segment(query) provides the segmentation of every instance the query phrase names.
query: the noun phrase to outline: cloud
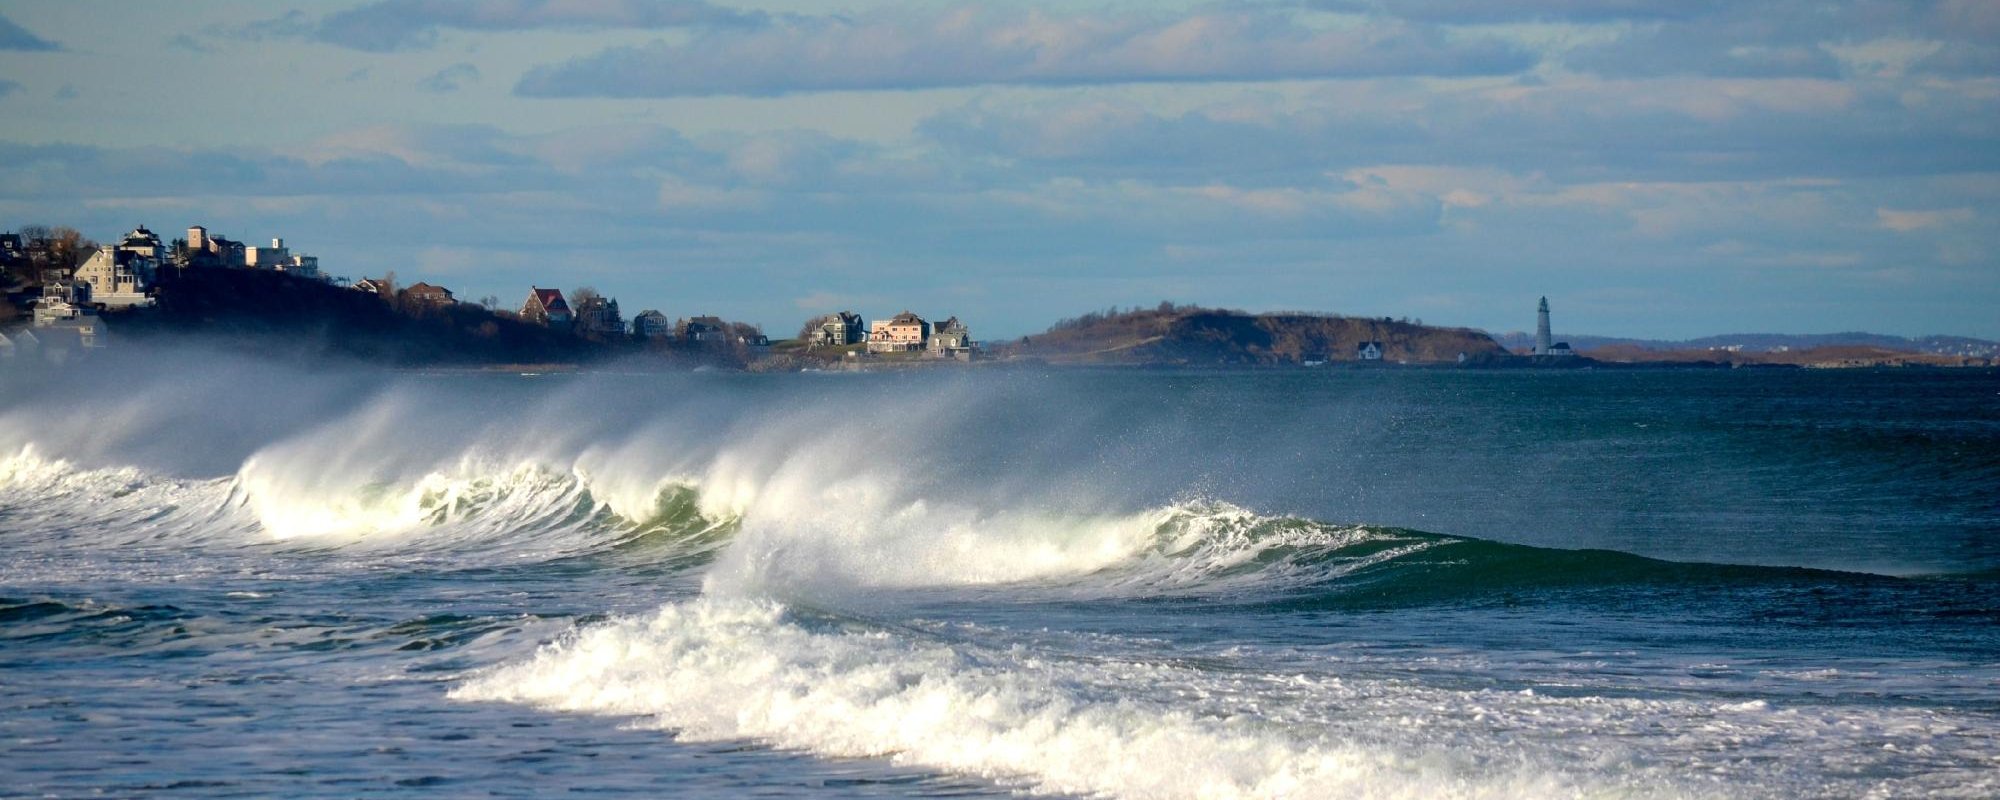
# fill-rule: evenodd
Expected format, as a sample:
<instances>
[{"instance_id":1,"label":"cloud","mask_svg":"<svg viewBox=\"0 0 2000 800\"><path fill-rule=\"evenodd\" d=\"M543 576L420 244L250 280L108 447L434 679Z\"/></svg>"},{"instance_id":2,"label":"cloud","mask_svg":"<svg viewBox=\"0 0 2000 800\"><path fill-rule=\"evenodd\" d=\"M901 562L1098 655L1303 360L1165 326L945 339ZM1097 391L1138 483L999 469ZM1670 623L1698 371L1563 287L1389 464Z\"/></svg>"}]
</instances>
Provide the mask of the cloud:
<instances>
[{"instance_id":1,"label":"cloud","mask_svg":"<svg viewBox=\"0 0 2000 800\"><path fill-rule=\"evenodd\" d=\"M1313 5L1332 11L1372 13L1453 24L1480 24L1536 21L1584 22L1675 19L1697 16L1727 5L1723 0L1510 0L1506 2L1479 0L1320 0Z\"/></svg>"},{"instance_id":2,"label":"cloud","mask_svg":"<svg viewBox=\"0 0 2000 800\"><path fill-rule=\"evenodd\" d=\"M449 93L458 91L464 84L478 81L481 73L474 64L462 62L447 67L429 76L418 83L418 87L425 91L435 93Z\"/></svg>"},{"instance_id":3,"label":"cloud","mask_svg":"<svg viewBox=\"0 0 2000 800\"><path fill-rule=\"evenodd\" d=\"M2000 6L1988 0L1765 0L1745 3L1720 0L1516 0L1507 3L1476 0L1316 0L1313 6L1331 11L1459 28L1526 23L1564 26L1562 35L1542 38L1541 46L1568 68L1615 76L1706 75L1740 77L1834 77L1856 70L1907 70L1922 74L1987 75L2000 68Z\"/></svg>"},{"instance_id":4,"label":"cloud","mask_svg":"<svg viewBox=\"0 0 2000 800\"><path fill-rule=\"evenodd\" d=\"M37 36L4 16L0 16L0 50L39 51L52 51L62 49L58 44Z\"/></svg>"},{"instance_id":5,"label":"cloud","mask_svg":"<svg viewBox=\"0 0 2000 800\"><path fill-rule=\"evenodd\" d=\"M189 34L178 34L168 40L166 45L170 49L176 49L191 53L207 55L216 53L218 48L204 43Z\"/></svg>"},{"instance_id":6,"label":"cloud","mask_svg":"<svg viewBox=\"0 0 2000 800\"><path fill-rule=\"evenodd\" d=\"M1879 224L1886 229L1900 233L1907 233L1921 230L1938 228L1970 222L1976 217L1972 208L1959 208L1936 210L1896 210L1880 207L1876 211Z\"/></svg>"},{"instance_id":7,"label":"cloud","mask_svg":"<svg viewBox=\"0 0 2000 800\"><path fill-rule=\"evenodd\" d=\"M492 3L475 0L385 0L331 14L311 25L292 15L281 17L271 31L304 36L341 47L376 52L432 47L443 30L494 32L540 29L660 29L692 26L757 24L764 18L762 14L729 9L698 0L501 0Z\"/></svg>"},{"instance_id":8,"label":"cloud","mask_svg":"<svg viewBox=\"0 0 2000 800\"><path fill-rule=\"evenodd\" d=\"M1563 62L1575 68L1619 76L1694 74L1748 77L1771 76L1835 77L1856 72L1955 74L1989 73L2000 66L2000 44L1992 34L1992 13L1953 2L1901 2L1897 0L1776 0L1758 3L1732 3L1707 9L1703 13L1636 26L1613 40L1576 49Z\"/></svg>"},{"instance_id":9,"label":"cloud","mask_svg":"<svg viewBox=\"0 0 2000 800\"><path fill-rule=\"evenodd\" d=\"M942 11L886 10L855 17L785 18L764 26L702 29L683 42L619 48L527 72L515 89L519 95L551 97L648 97L779 94L837 90L884 90L989 85L1065 85L1143 82L1221 82L1399 75L1444 76L1510 74L1535 66L1536 56L1495 38L1449 35L1438 28L1386 20L1351 26L1313 27L1295 12L1219 8L1177 16L1108 13L1064 15L1043 11L978 6Z\"/></svg>"},{"instance_id":10,"label":"cloud","mask_svg":"<svg viewBox=\"0 0 2000 800\"><path fill-rule=\"evenodd\" d=\"M20 83L10 80L0 79L0 97L5 97L18 91L22 88Z\"/></svg>"},{"instance_id":11,"label":"cloud","mask_svg":"<svg viewBox=\"0 0 2000 800\"><path fill-rule=\"evenodd\" d=\"M969 161L996 160L1087 177L1132 177L1172 182L1246 181L1295 184L1331 172L1384 163L1431 163L1547 174L1556 181L1761 179L1804 176L1853 177L2000 171L2000 117L1993 117L1991 90L1981 83L1928 83L1916 95L1898 88L1829 80L1678 77L1640 80L1557 74L1538 82L1458 86L1444 92L1413 79L1332 82L1307 92L1241 94L1194 108L1167 110L1135 100L1097 94L1030 97L988 96L937 113L920 123L918 132Z\"/></svg>"}]
</instances>

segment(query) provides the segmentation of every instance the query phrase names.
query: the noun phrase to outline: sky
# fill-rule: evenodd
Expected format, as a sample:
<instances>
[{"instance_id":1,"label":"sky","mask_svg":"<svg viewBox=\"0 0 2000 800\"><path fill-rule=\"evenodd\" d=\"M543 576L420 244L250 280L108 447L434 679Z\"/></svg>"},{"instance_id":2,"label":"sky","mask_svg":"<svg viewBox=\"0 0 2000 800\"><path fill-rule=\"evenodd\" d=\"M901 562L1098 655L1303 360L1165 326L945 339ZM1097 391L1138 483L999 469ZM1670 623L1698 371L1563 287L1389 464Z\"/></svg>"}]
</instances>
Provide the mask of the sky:
<instances>
[{"instance_id":1,"label":"sky","mask_svg":"<svg viewBox=\"0 0 2000 800\"><path fill-rule=\"evenodd\" d=\"M730 2L722 0L371 0L359 2L0 0L0 228L66 224L104 241L142 224L170 238L194 223L253 245L278 236L335 275L423 280L517 307L532 285L598 288L626 311L723 315L786 337L818 313L958 315L982 340L1019 336L1089 311L1161 302L1399 317L1501 332L1533 329L1536 298L1549 296L1557 332L1676 339L1731 332L1950 334L2000 339L2000 4L1991 0L1295 0L1291 2Z\"/></svg>"}]
</instances>

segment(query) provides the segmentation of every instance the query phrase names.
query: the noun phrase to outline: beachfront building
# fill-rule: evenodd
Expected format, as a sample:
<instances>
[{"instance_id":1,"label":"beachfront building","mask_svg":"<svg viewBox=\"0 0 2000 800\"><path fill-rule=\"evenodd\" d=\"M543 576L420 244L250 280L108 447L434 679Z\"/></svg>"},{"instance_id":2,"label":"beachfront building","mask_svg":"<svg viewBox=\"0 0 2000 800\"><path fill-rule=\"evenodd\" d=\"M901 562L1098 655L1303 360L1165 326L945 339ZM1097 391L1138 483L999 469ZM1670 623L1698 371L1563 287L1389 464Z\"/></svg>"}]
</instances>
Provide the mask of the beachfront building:
<instances>
[{"instance_id":1,"label":"beachfront building","mask_svg":"<svg viewBox=\"0 0 2000 800\"><path fill-rule=\"evenodd\" d=\"M43 296L36 303L33 318L33 331L23 330L16 333L14 340L16 347L29 346L47 359L58 362L104 347L107 342L104 323L91 308L91 286L83 281L70 279L66 273L52 271L44 276Z\"/></svg>"},{"instance_id":2,"label":"beachfront building","mask_svg":"<svg viewBox=\"0 0 2000 800\"><path fill-rule=\"evenodd\" d=\"M931 325L922 318L907 310L887 320L877 320L872 323L867 342L867 350L872 353L879 352L906 352L923 350L931 332Z\"/></svg>"},{"instance_id":3,"label":"beachfront building","mask_svg":"<svg viewBox=\"0 0 2000 800\"><path fill-rule=\"evenodd\" d=\"M1382 360L1384 351L1382 342L1377 341L1368 341L1357 344L1357 359L1364 361L1377 361Z\"/></svg>"},{"instance_id":4,"label":"beachfront building","mask_svg":"<svg viewBox=\"0 0 2000 800\"><path fill-rule=\"evenodd\" d=\"M557 289L547 289L531 286L531 293L521 309L520 315L523 320L548 327L568 327L572 320L571 310L561 291Z\"/></svg>"},{"instance_id":5,"label":"beachfront building","mask_svg":"<svg viewBox=\"0 0 2000 800\"><path fill-rule=\"evenodd\" d=\"M927 349L932 355L947 358L968 358L973 347L968 328L954 316L934 326L927 344Z\"/></svg>"}]
</instances>

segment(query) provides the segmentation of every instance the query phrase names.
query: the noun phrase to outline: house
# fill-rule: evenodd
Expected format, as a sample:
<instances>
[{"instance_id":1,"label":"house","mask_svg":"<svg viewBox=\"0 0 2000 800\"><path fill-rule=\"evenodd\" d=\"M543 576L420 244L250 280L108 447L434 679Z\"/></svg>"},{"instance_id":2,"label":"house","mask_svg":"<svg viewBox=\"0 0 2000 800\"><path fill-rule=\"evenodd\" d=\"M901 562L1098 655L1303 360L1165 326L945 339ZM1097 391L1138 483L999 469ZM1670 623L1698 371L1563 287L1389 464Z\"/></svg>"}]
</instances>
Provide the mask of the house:
<instances>
[{"instance_id":1,"label":"house","mask_svg":"<svg viewBox=\"0 0 2000 800\"><path fill-rule=\"evenodd\" d=\"M270 247L246 247L244 251L244 266L253 269L278 269L291 264L291 254L281 238L273 238Z\"/></svg>"},{"instance_id":2,"label":"house","mask_svg":"<svg viewBox=\"0 0 2000 800\"><path fill-rule=\"evenodd\" d=\"M141 225L126 234L115 249L151 260L157 265L164 263L169 254L159 237Z\"/></svg>"},{"instance_id":3,"label":"house","mask_svg":"<svg viewBox=\"0 0 2000 800\"><path fill-rule=\"evenodd\" d=\"M0 234L0 262L11 264L27 259L27 249L21 235L17 233Z\"/></svg>"},{"instance_id":4,"label":"house","mask_svg":"<svg viewBox=\"0 0 2000 800\"><path fill-rule=\"evenodd\" d=\"M685 341L693 343L725 342L728 336L727 325L720 318L713 316L701 316L686 320L681 326L681 338Z\"/></svg>"},{"instance_id":5,"label":"house","mask_svg":"<svg viewBox=\"0 0 2000 800\"><path fill-rule=\"evenodd\" d=\"M632 333L639 338L650 340L663 339L671 335L672 331L672 325L668 318L658 310L648 309L635 316L632 321Z\"/></svg>"},{"instance_id":6,"label":"house","mask_svg":"<svg viewBox=\"0 0 2000 800\"><path fill-rule=\"evenodd\" d=\"M106 309L121 309L153 305L153 299L148 293L154 280L158 263L153 257L142 255L143 248L128 249L122 244L117 247L100 249L76 269L75 280L88 284L90 303Z\"/></svg>"},{"instance_id":7,"label":"house","mask_svg":"<svg viewBox=\"0 0 2000 800\"><path fill-rule=\"evenodd\" d=\"M350 288L361 292L373 294L386 301L393 296L393 283L386 278L364 278L354 282Z\"/></svg>"},{"instance_id":8,"label":"house","mask_svg":"<svg viewBox=\"0 0 2000 800\"><path fill-rule=\"evenodd\" d=\"M202 226L196 225L188 228L187 244L188 262L190 266L202 266L233 268L246 266L247 250L243 243L212 235Z\"/></svg>"},{"instance_id":9,"label":"house","mask_svg":"<svg viewBox=\"0 0 2000 800\"><path fill-rule=\"evenodd\" d=\"M90 298L90 284L69 280L58 273L45 276L43 297L36 304L33 320L34 333L25 329L17 332L13 340L17 349L24 346L40 351L43 356L58 363L107 345L104 322L88 306Z\"/></svg>"},{"instance_id":10,"label":"house","mask_svg":"<svg viewBox=\"0 0 2000 800\"><path fill-rule=\"evenodd\" d=\"M36 301L33 312L33 324L38 328L89 313L90 285L71 279L66 271L48 270L43 273L43 296Z\"/></svg>"},{"instance_id":11,"label":"house","mask_svg":"<svg viewBox=\"0 0 2000 800\"><path fill-rule=\"evenodd\" d=\"M573 311L576 332L590 336L604 338L623 335L625 331L625 325L616 300L596 295L588 295L581 300Z\"/></svg>"},{"instance_id":12,"label":"house","mask_svg":"<svg viewBox=\"0 0 2000 800\"><path fill-rule=\"evenodd\" d=\"M859 314L847 311L843 311L820 318L820 325L811 335L808 346L843 346L861 343L864 338L863 320Z\"/></svg>"},{"instance_id":13,"label":"house","mask_svg":"<svg viewBox=\"0 0 2000 800\"><path fill-rule=\"evenodd\" d=\"M1566 342L1556 342L1547 349L1545 354L1549 356L1567 357L1576 355L1574 349Z\"/></svg>"},{"instance_id":14,"label":"house","mask_svg":"<svg viewBox=\"0 0 2000 800\"><path fill-rule=\"evenodd\" d=\"M1357 359L1364 361L1380 361L1383 357L1383 344L1378 341L1368 341L1360 343L1357 347Z\"/></svg>"},{"instance_id":15,"label":"house","mask_svg":"<svg viewBox=\"0 0 2000 800\"><path fill-rule=\"evenodd\" d=\"M303 277L312 278L321 278L317 256L313 256L293 253L288 264L282 264L277 267L278 270L297 274Z\"/></svg>"},{"instance_id":16,"label":"house","mask_svg":"<svg viewBox=\"0 0 2000 800\"><path fill-rule=\"evenodd\" d=\"M931 354L941 357L969 357L973 344L969 337L969 329L954 316L942 323L935 325L928 342L927 349Z\"/></svg>"},{"instance_id":17,"label":"house","mask_svg":"<svg viewBox=\"0 0 2000 800\"><path fill-rule=\"evenodd\" d=\"M559 289L546 289L531 286L531 292L520 313L521 317L527 321L549 327L568 327L572 321L571 310Z\"/></svg>"},{"instance_id":18,"label":"house","mask_svg":"<svg viewBox=\"0 0 2000 800\"><path fill-rule=\"evenodd\" d=\"M887 320L877 320L872 324L868 339L867 348L869 352L901 352L922 350L929 337L931 325L922 318L907 310Z\"/></svg>"},{"instance_id":19,"label":"house","mask_svg":"<svg viewBox=\"0 0 2000 800\"><path fill-rule=\"evenodd\" d=\"M402 295L408 303L431 307L447 307L455 304L455 300L451 291L443 287L423 282L419 282L408 287L402 291Z\"/></svg>"}]
</instances>

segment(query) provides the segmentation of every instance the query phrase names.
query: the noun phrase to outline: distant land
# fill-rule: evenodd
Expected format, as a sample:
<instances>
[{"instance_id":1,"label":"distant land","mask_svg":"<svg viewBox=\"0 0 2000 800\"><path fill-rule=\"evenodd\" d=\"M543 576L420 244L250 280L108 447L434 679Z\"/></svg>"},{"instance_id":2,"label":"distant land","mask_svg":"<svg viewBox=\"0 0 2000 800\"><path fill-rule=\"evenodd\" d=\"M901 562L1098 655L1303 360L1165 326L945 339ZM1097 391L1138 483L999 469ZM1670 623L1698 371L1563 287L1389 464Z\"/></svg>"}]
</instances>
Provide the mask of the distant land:
<instances>
[{"instance_id":1,"label":"distant land","mask_svg":"<svg viewBox=\"0 0 2000 800\"><path fill-rule=\"evenodd\" d=\"M1131 366L1240 367L1395 364L1512 368L1652 365L1713 368L1755 366L1852 367L1895 366L1994 366L2000 343L1961 337L1907 338L1861 333L1815 335L1739 334L1675 342L1590 336L1566 336L1577 356L1527 356L1533 337L1516 332L1496 337L1478 329L1431 326L1409 320L1306 312L1254 313L1164 302L1149 308L1111 309L1057 322L1043 333L983 344L972 363ZM186 269L161 274L156 307L106 315L113 339L194 336L233 347L288 357L330 356L403 366L499 368L581 368L597 362L673 369L706 366L767 371L826 369L925 368L963 362L923 358L924 353L868 353L863 344L810 348L804 339L780 340L765 346L743 346L741 336L720 342L596 335L552 328L474 304L425 302L364 292L282 272L238 269Z\"/></svg>"},{"instance_id":2,"label":"distant land","mask_svg":"<svg viewBox=\"0 0 2000 800\"><path fill-rule=\"evenodd\" d=\"M1436 327L1385 318L1363 318L1301 312L1253 313L1164 303L1154 308L1094 313L1057 323L1044 333L988 346L989 354L999 358L1035 359L1050 363L1078 364L1275 366L1362 360L1364 346L1374 344L1376 359L1389 362L1450 363L1479 362L1508 357L1505 349L1484 332L1467 328Z\"/></svg>"},{"instance_id":3,"label":"distant land","mask_svg":"<svg viewBox=\"0 0 2000 800\"><path fill-rule=\"evenodd\" d=\"M1824 334L1797 334L1751 333L1718 335L1686 340L1659 340L1589 335L1565 335L1557 337L1569 342L1578 352L1610 348L1630 348L1645 351L1685 351L1692 350L1761 353L1795 351L1826 347L1866 347L1905 352L1978 357L2000 357L2000 342L1964 337L1936 335L1914 338L1862 332L1843 332ZM1533 333L1509 332L1493 337L1510 351L1533 347Z\"/></svg>"}]
</instances>

